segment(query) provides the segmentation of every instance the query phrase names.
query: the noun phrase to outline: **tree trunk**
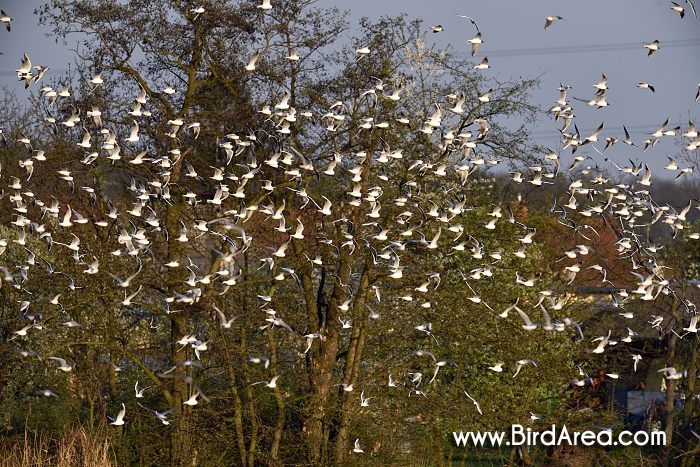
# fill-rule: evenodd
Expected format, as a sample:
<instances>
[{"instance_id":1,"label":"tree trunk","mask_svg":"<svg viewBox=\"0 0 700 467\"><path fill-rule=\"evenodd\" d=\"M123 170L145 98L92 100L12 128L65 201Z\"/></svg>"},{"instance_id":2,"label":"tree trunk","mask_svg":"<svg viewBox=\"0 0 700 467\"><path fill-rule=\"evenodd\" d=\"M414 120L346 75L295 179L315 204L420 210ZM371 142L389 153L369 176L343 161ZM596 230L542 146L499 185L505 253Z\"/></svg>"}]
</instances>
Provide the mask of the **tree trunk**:
<instances>
[{"instance_id":1,"label":"tree trunk","mask_svg":"<svg viewBox=\"0 0 700 467\"><path fill-rule=\"evenodd\" d=\"M328 465L329 461L327 453L329 432L323 428L327 410L327 400L333 385L333 377L339 345L340 333L340 328L338 319L340 315L339 303L343 302L346 297L346 287L350 282L352 269L356 262L357 256L353 257L347 249L340 249L339 254L339 264L328 306L327 318L325 322L326 333L325 340L318 353L318 357L314 364L315 376L312 380L311 395L307 409L307 429L309 437L309 447L311 462L316 465ZM370 173L370 165L371 157L366 157L363 163L360 185L362 190L366 190ZM354 207L349 210L348 217L354 226L361 226L363 213L361 207ZM336 240L343 238L340 224L336 224ZM367 153L371 155L379 141L370 143ZM360 288L358 294L366 291Z\"/></svg>"},{"instance_id":2,"label":"tree trunk","mask_svg":"<svg viewBox=\"0 0 700 467\"><path fill-rule=\"evenodd\" d=\"M188 433L189 419L189 411L183 407L182 402L189 398L188 387L185 381L186 373L186 368L183 364L186 359L186 352L177 352L177 341L187 333L187 310L183 311L176 315L171 315L171 361L176 368L173 372L173 387L172 392L176 415L172 423L170 440L171 462L171 467L184 467L190 464L192 459L191 444L191 437Z\"/></svg>"},{"instance_id":3,"label":"tree trunk","mask_svg":"<svg viewBox=\"0 0 700 467\"><path fill-rule=\"evenodd\" d=\"M242 467L247 467L247 456L243 431L242 404L238 391L235 371L232 357L227 340L221 329L219 333L222 343L222 347L226 361L226 366L229 377L229 383L234 404L234 425L236 444L239 454Z\"/></svg>"},{"instance_id":4,"label":"tree trunk","mask_svg":"<svg viewBox=\"0 0 700 467\"><path fill-rule=\"evenodd\" d=\"M358 293L353 306L354 316L360 318L357 326L353 328L353 334L349 346L346 361L344 380L345 384L354 384L357 379L365 337L365 331L367 324L367 312L364 307L369 283L369 272L366 266L361 278ZM337 436L335 442L335 462L342 465L349 447L349 427L350 417L353 412L352 405L357 403L357 399L345 393L340 415L340 419Z\"/></svg>"},{"instance_id":5,"label":"tree trunk","mask_svg":"<svg viewBox=\"0 0 700 467\"><path fill-rule=\"evenodd\" d=\"M675 380L667 379L666 400L666 408L664 418L664 428L666 439L666 444L663 450L663 465L666 466L670 465L671 460L672 442L672 438L674 430L674 400ZM677 334L674 332L670 332L668 350L666 361L666 367L673 367L675 363L677 342ZM681 321L678 312L678 299L674 296L671 307L672 318L674 321L672 328L676 328Z\"/></svg>"},{"instance_id":6,"label":"tree trunk","mask_svg":"<svg viewBox=\"0 0 700 467\"><path fill-rule=\"evenodd\" d=\"M339 345L340 334L339 329L339 304L344 293L344 287L340 286L337 282L348 283L351 271L348 261L347 255L344 251L341 255L341 264L339 274L330 301L327 322L327 332L324 344L321 346L318 358L315 363L316 375L312 389L312 396L309 401L308 410L312 412L308 416L307 430L309 437L309 448L312 465L327 465L327 450L325 445L327 437L324 428L324 422L326 415L328 397L333 386L333 376Z\"/></svg>"},{"instance_id":7,"label":"tree trunk","mask_svg":"<svg viewBox=\"0 0 700 467\"><path fill-rule=\"evenodd\" d=\"M279 386L274 388L273 392L277 405L278 412L270 450L270 455L273 465L278 465L279 461L278 456L280 443L285 422L285 402ZM274 329L272 328L268 328L267 333L268 339L268 343L270 350L270 367L274 374L278 374L277 345L273 335Z\"/></svg>"},{"instance_id":8,"label":"tree trunk","mask_svg":"<svg viewBox=\"0 0 700 467\"><path fill-rule=\"evenodd\" d=\"M691 353L691 359L688 368L688 372L685 401L682 416L684 425L688 426L693 417L696 405L696 398L695 400L698 372L698 339L697 335L693 341ZM691 467L694 463L696 459L695 457L700 449L700 442L692 436L689 436L686 446L686 452L681 464L684 467Z\"/></svg>"}]
</instances>

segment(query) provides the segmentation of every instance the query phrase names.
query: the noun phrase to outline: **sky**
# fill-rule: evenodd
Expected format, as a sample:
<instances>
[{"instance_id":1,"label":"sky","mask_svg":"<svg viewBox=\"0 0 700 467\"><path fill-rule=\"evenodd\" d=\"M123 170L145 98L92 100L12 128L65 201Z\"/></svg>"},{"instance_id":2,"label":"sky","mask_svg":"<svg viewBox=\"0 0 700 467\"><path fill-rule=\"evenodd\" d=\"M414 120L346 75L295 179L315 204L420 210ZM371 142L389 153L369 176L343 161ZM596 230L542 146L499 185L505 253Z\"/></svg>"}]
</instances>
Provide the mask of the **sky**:
<instances>
[{"instance_id":1,"label":"sky","mask_svg":"<svg viewBox=\"0 0 700 467\"><path fill-rule=\"evenodd\" d=\"M700 19L688 11L683 19L671 9L671 2L658 0L597 0L575 1L549 0L499 0L477 1L451 0L418 1L384 0L356 0L347 3L334 0L320 0L318 5L339 7L351 10L351 19L404 13L410 18L422 18L427 27L438 24L444 26L444 32L429 35L440 46L450 45L468 55L469 45L465 42L474 35L474 28L454 13L470 16L478 22L484 41L476 58L488 56L491 68L482 73L503 79L514 77L534 78L541 75L541 86L534 94L534 103L548 109L557 98L559 83L572 86L567 97L592 98L595 90L592 86L599 81L603 72L609 77L608 107L598 111L582 102L573 101L578 126L583 136L587 136L603 122L607 125L601 136L623 136L622 124L629 129L635 142L642 142L670 116L673 127L680 123L684 129L698 114L700 102L693 101L700 78ZM650 162L659 169L668 163L665 157L679 151L672 137L664 139L649 151L629 153L629 147L619 144L612 153L614 160L625 161L627 156ZM532 130L538 142L557 151L560 135L552 121L545 118ZM661 41L661 50L648 58L643 44L657 39ZM547 16L563 16L563 20L544 30L544 21ZM655 86L655 93L636 87L641 80ZM565 161L574 159L567 150Z\"/></svg>"},{"instance_id":2,"label":"sky","mask_svg":"<svg viewBox=\"0 0 700 467\"><path fill-rule=\"evenodd\" d=\"M541 77L541 86L534 94L534 102L544 108L550 107L558 96L559 83L573 86L568 95L590 100L596 90L592 87L604 73L609 77L608 107L598 111L582 102L573 101L578 126L584 138L604 121L606 128L600 136L623 136L622 125L626 125L635 141L641 143L670 116L672 125L686 127L689 119L695 121L700 105L694 99L700 75L700 18L694 18L686 3L687 14L682 20L671 8L669 0L526 0L432 0L318 0L317 5L323 7L337 6L349 12L353 28L361 17L406 14L408 18L422 18L427 27L440 23L445 31L428 36L440 46L449 46L468 55L468 40L474 35L474 28L454 13L468 15L478 22L484 41L476 60L488 55L491 67L484 75L504 79ZM18 68L22 53L27 52L34 63L50 66L49 75L62 72L73 59L71 48L44 36L47 31L38 27L38 19L32 11L45 2L38 0L0 0L0 5L14 20L12 34L0 29L0 86L8 86L20 95L23 91L12 71ZM665 156L679 152L675 139L667 137L645 154L620 144L610 152L613 160L626 161L627 157L648 162L658 170L667 162ZM560 149L558 126L544 116L531 130L537 142L556 150ZM659 39L662 49L648 58L643 44ZM544 31L544 18L551 14L565 18ZM650 82L657 92L636 88L639 81ZM565 163L573 158L568 150L562 158Z\"/></svg>"}]
</instances>

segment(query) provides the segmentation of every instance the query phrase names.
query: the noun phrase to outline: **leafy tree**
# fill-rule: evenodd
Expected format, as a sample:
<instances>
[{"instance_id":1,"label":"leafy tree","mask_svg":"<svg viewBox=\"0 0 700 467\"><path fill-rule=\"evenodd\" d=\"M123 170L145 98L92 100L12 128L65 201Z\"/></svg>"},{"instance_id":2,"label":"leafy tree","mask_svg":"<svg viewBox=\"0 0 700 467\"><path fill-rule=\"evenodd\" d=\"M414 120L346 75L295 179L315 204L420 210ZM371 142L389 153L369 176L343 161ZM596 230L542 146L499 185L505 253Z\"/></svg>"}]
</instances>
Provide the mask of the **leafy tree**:
<instances>
[{"instance_id":1,"label":"leafy tree","mask_svg":"<svg viewBox=\"0 0 700 467\"><path fill-rule=\"evenodd\" d=\"M2 236L6 241L2 332L7 340L2 377L13 393L2 400L17 425L23 401L36 403L37 389L54 388L61 399L40 402L62 413L54 425L83 423L93 430L125 403L127 425L115 429L117 456L122 463L162 463L165 455L172 465L282 463L353 464L353 441L359 438L369 462L405 464L417 453L441 463L447 450L444 433L465 428L501 429L513 422L525 423L534 409L545 419L587 423L590 417L567 414L569 393L561 388L575 377L582 346L575 324L591 316L590 302L571 293L579 284L562 272L561 247L582 238L558 231L549 209L516 201L513 191L491 177L497 163L517 167L541 161L525 130L538 111L528 100L534 81L501 82L486 78L457 52L432 47L422 24L402 17L360 21L360 33L348 43L338 41L350 31L343 13L303 0L281 0L268 12L249 2L209 0L200 12L190 2L53 0L38 12L58 39L79 38L75 73L50 85L69 87L71 96L51 100L49 90L33 95L32 124L16 123L2 152L12 197L4 198ZM516 299L537 322L546 319L535 306L546 288L566 302L551 315L560 330L526 331L516 310L499 317ZM71 372L57 374L52 355L76 364ZM528 358L537 361L514 377L516 361ZM506 372L498 374L487 368L503 360ZM133 397L136 380L144 388L143 397ZM32 323L25 338L14 332ZM19 315L16 303L31 302ZM478 410L463 391L480 403Z\"/></svg>"}]
</instances>

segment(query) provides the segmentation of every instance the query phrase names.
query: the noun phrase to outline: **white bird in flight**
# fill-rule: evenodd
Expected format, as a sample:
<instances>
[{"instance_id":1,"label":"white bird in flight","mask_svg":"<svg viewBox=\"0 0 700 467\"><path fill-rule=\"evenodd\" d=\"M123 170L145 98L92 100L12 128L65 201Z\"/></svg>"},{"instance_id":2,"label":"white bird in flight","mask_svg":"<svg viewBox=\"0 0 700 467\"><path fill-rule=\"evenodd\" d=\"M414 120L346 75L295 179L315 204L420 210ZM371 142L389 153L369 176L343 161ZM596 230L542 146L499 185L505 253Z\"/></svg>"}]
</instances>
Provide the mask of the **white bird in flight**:
<instances>
[{"instance_id":1,"label":"white bird in flight","mask_svg":"<svg viewBox=\"0 0 700 467\"><path fill-rule=\"evenodd\" d=\"M117 426L121 426L125 424L124 417L126 412L125 405L124 403L121 404L122 407L121 411L120 411L115 419L109 419L114 420L109 424L112 425Z\"/></svg>"}]
</instances>

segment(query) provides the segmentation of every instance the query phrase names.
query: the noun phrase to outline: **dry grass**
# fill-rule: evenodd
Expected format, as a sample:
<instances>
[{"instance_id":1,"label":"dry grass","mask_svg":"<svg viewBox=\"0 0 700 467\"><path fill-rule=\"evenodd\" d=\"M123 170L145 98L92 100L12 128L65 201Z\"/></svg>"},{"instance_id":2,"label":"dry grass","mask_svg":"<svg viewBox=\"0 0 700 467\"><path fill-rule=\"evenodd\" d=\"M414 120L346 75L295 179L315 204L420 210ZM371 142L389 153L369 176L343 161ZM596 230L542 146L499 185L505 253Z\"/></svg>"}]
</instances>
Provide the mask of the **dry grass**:
<instances>
[{"instance_id":1,"label":"dry grass","mask_svg":"<svg viewBox=\"0 0 700 467\"><path fill-rule=\"evenodd\" d=\"M11 441L0 442L0 467L93 467L110 467L116 465L110 457L110 451L109 440L104 431L98 430L90 434L81 427L67 433L59 439L54 439L43 433L25 432L23 441Z\"/></svg>"}]
</instances>

